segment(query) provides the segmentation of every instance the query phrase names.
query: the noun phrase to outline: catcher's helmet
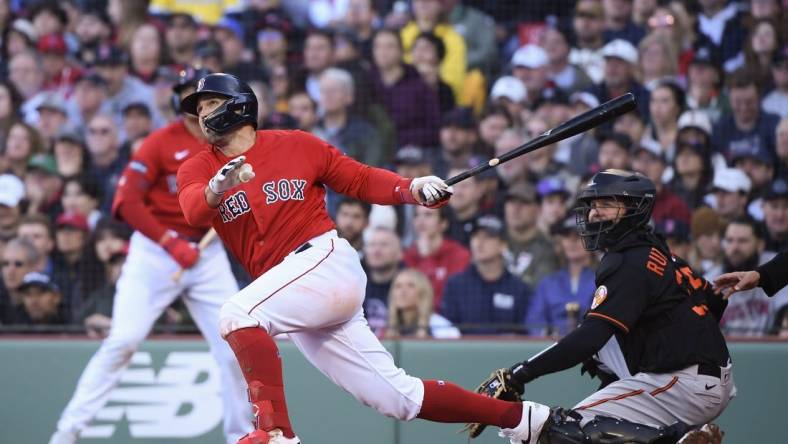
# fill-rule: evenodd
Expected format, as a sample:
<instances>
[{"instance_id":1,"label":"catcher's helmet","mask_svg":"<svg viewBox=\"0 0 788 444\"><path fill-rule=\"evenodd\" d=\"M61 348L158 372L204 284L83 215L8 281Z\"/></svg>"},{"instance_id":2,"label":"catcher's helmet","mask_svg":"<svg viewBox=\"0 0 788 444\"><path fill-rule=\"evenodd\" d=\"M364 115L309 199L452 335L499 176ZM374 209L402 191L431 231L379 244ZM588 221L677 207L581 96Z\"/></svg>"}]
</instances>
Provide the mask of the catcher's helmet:
<instances>
[{"instance_id":1,"label":"catcher's helmet","mask_svg":"<svg viewBox=\"0 0 788 444\"><path fill-rule=\"evenodd\" d=\"M196 92L192 93L181 101L181 111L197 115L197 104L201 97L210 94L215 94L227 97L225 102L204 118L204 123L207 128L219 134L224 134L244 123L250 123L257 129L257 100L255 94L249 86L234 75L223 73L217 73L208 75L198 80Z\"/></svg>"},{"instance_id":2,"label":"catcher's helmet","mask_svg":"<svg viewBox=\"0 0 788 444\"><path fill-rule=\"evenodd\" d=\"M595 174L586 187L581 190L577 198L578 204L576 208L577 231L583 242L585 248L590 251L610 247L629 233L636 229L646 226L650 219L655 199L656 189L654 184L650 179L639 173L613 169L608 169ZM617 220L590 222L588 218L593 199L611 198L624 203L625 213Z\"/></svg>"},{"instance_id":3,"label":"catcher's helmet","mask_svg":"<svg viewBox=\"0 0 788 444\"><path fill-rule=\"evenodd\" d=\"M177 81L172 88L173 94L171 100L172 108L176 114L180 114L181 110L181 100L180 95L185 88L190 87L196 88L199 79L212 73L209 69L201 68L188 67L185 69L180 71Z\"/></svg>"}]
</instances>

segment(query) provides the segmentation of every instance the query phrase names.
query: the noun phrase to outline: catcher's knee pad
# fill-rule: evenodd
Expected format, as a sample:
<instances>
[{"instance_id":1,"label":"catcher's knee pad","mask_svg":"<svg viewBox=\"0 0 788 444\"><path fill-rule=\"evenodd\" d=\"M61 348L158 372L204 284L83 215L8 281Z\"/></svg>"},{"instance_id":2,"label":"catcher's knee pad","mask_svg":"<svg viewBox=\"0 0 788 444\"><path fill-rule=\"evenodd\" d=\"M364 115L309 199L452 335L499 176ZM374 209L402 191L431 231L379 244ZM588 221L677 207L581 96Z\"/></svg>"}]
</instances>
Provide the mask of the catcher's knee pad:
<instances>
[{"instance_id":1,"label":"catcher's knee pad","mask_svg":"<svg viewBox=\"0 0 788 444\"><path fill-rule=\"evenodd\" d=\"M220 333L223 338L233 331L243 328L257 326L259 323L242 308L238 305L230 301L226 301L221 307L219 315L219 325Z\"/></svg>"},{"instance_id":2,"label":"catcher's knee pad","mask_svg":"<svg viewBox=\"0 0 788 444\"><path fill-rule=\"evenodd\" d=\"M584 426L580 426L581 416L574 411L557 408L553 411L540 437L539 444L675 444L686 430L686 425L679 423L670 426L657 428L620 419L602 416L597 416Z\"/></svg>"}]
</instances>

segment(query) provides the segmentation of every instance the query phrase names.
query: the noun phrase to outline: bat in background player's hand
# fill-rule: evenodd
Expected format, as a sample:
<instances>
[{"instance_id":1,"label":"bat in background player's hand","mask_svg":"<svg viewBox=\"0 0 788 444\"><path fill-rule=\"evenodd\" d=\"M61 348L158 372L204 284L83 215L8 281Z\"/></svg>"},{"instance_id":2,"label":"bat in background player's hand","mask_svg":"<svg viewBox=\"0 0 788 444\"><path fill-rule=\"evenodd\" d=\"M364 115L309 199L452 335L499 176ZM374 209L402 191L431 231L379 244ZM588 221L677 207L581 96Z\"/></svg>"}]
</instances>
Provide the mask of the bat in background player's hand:
<instances>
[{"instance_id":1,"label":"bat in background player's hand","mask_svg":"<svg viewBox=\"0 0 788 444\"><path fill-rule=\"evenodd\" d=\"M723 274L714 279L714 292L718 294L722 293L723 299L727 299L735 292L747 290L754 288L759 285L760 275L757 271L741 271Z\"/></svg>"},{"instance_id":2,"label":"bat in background player's hand","mask_svg":"<svg viewBox=\"0 0 788 444\"><path fill-rule=\"evenodd\" d=\"M231 160L224 165L208 183L210 190L217 195L222 195L228 190L233 188L252 179L255 175L250 164L245 163L246 157L243 155Z\"/></svg>"},{"instance_id":3,"label":"bat in background player's hand","mask_svg":"<svg viewBox=\"0 0 788 444\"><path fill-rule=\"evenodd\" d=\"M432 208L437 208L446 204L453 193L453 188L449 186L441 179L435 176L425 176L412 179L410 187L410 191L414 198L419 204Z\"/></svg>"}]
</instances>

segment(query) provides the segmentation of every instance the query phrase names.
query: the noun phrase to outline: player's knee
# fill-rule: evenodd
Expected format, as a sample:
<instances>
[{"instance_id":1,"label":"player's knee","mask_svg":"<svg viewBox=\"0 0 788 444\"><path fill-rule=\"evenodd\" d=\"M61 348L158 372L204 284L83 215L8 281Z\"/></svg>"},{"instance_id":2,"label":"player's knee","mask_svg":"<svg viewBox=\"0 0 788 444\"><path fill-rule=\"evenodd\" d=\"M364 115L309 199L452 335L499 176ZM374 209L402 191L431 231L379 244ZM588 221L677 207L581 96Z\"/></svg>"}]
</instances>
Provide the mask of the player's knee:
<instances>
[{"instance_id":1,"label":"player's knee","mask_svg":"<svg viewBox=\"0 0 788 444\"><path fill-rule=\"evenodd\" d=\"M372 407L377 411L383 415L403 421L410 421L416 417L421 407L414 399L424 395L417 395L418 390L417 385L421 384L420 380L405 375L406 379L391 382L391 387L386 390L377 390L367 393L359 398L361 402Z\"/></svg>"},{"instance_id":2,"label":"player's knee","mask_svg":"<svg viewBox=\"0 0 788 444\"><path fill-rule=\"evenodd\" d=\"M113 355L121 355L124 362L125 361L129 361L134 353L136 352L141 342L145 339L146 335L142 333L120 334L112 331L109 336L103 341L101 347L104 351Z\"/></svg>"},{"instance_id":3,"label":"player's knee","mask_svg":"<svg viewBox=\"0 0 788 444\"><path fill-rule=\"evenodd\" d=\"M243 328L257 326L258 322L253 318L243 309L239 306L231 301L227 301L222 306L219 313L219 322L220 334L223 338L233 331Z\"/></svg>"}]
</instances>

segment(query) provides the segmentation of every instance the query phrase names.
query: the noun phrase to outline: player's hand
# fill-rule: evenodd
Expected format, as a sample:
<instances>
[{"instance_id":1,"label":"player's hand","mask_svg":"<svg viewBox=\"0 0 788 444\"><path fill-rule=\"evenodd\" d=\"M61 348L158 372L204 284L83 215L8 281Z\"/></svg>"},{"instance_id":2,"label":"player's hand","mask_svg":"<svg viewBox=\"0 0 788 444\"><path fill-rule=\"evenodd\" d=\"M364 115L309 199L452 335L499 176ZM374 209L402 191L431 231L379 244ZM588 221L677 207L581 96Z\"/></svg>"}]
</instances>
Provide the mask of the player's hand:
<instances>
[{"instance_id":1,"label":"player's hand","mask_svg":"<svg viewBox=\"0 0 788 444\"><path fill-rule=\"evenodd\" d=\"M215 194L220 195L244 182L251 180L255 175L250 164L245 163L245 156L240 156L231 160L224 165L208 183L209 189Z\"/></svg>"},{"instance_id":2,"label":"player's hand","mask_svg":"<svg viewBox=\"0 0 788 444\"><path fill-rule=\"evenodd\" d=\"M177 263L184 269L191 268L199 259L200 253L197 244L178 237L177 233L172 232L168 232L159 243Z\"/></svg>"},{"instance_id":3,"label":"player's hand","mask_svg":"<svg viewBox=\"0 0 788 444\"><path fill-rule=\"evenodd\" d=\"M453 193L453 188L449 186L441 179L435 176L425 176L413 179L410 186L410 191L414 199L420 204L432 208L439 208L447 203Z\"/></svg>"},{"instance_id":4,"label":"player's hand","mask_svg":"<svg viewBox=\"0 0 788 444\"><path fill-rule=\"evenodd\" d=\"M722 293L723 299L727 299L734 293L738 291L748 290L754 288L759 284L760 278L760 274L756 271L746 271L742 272L733 272L724 274L717 277L713 282L715 295Z\"/></svg>"}]
</instances>

